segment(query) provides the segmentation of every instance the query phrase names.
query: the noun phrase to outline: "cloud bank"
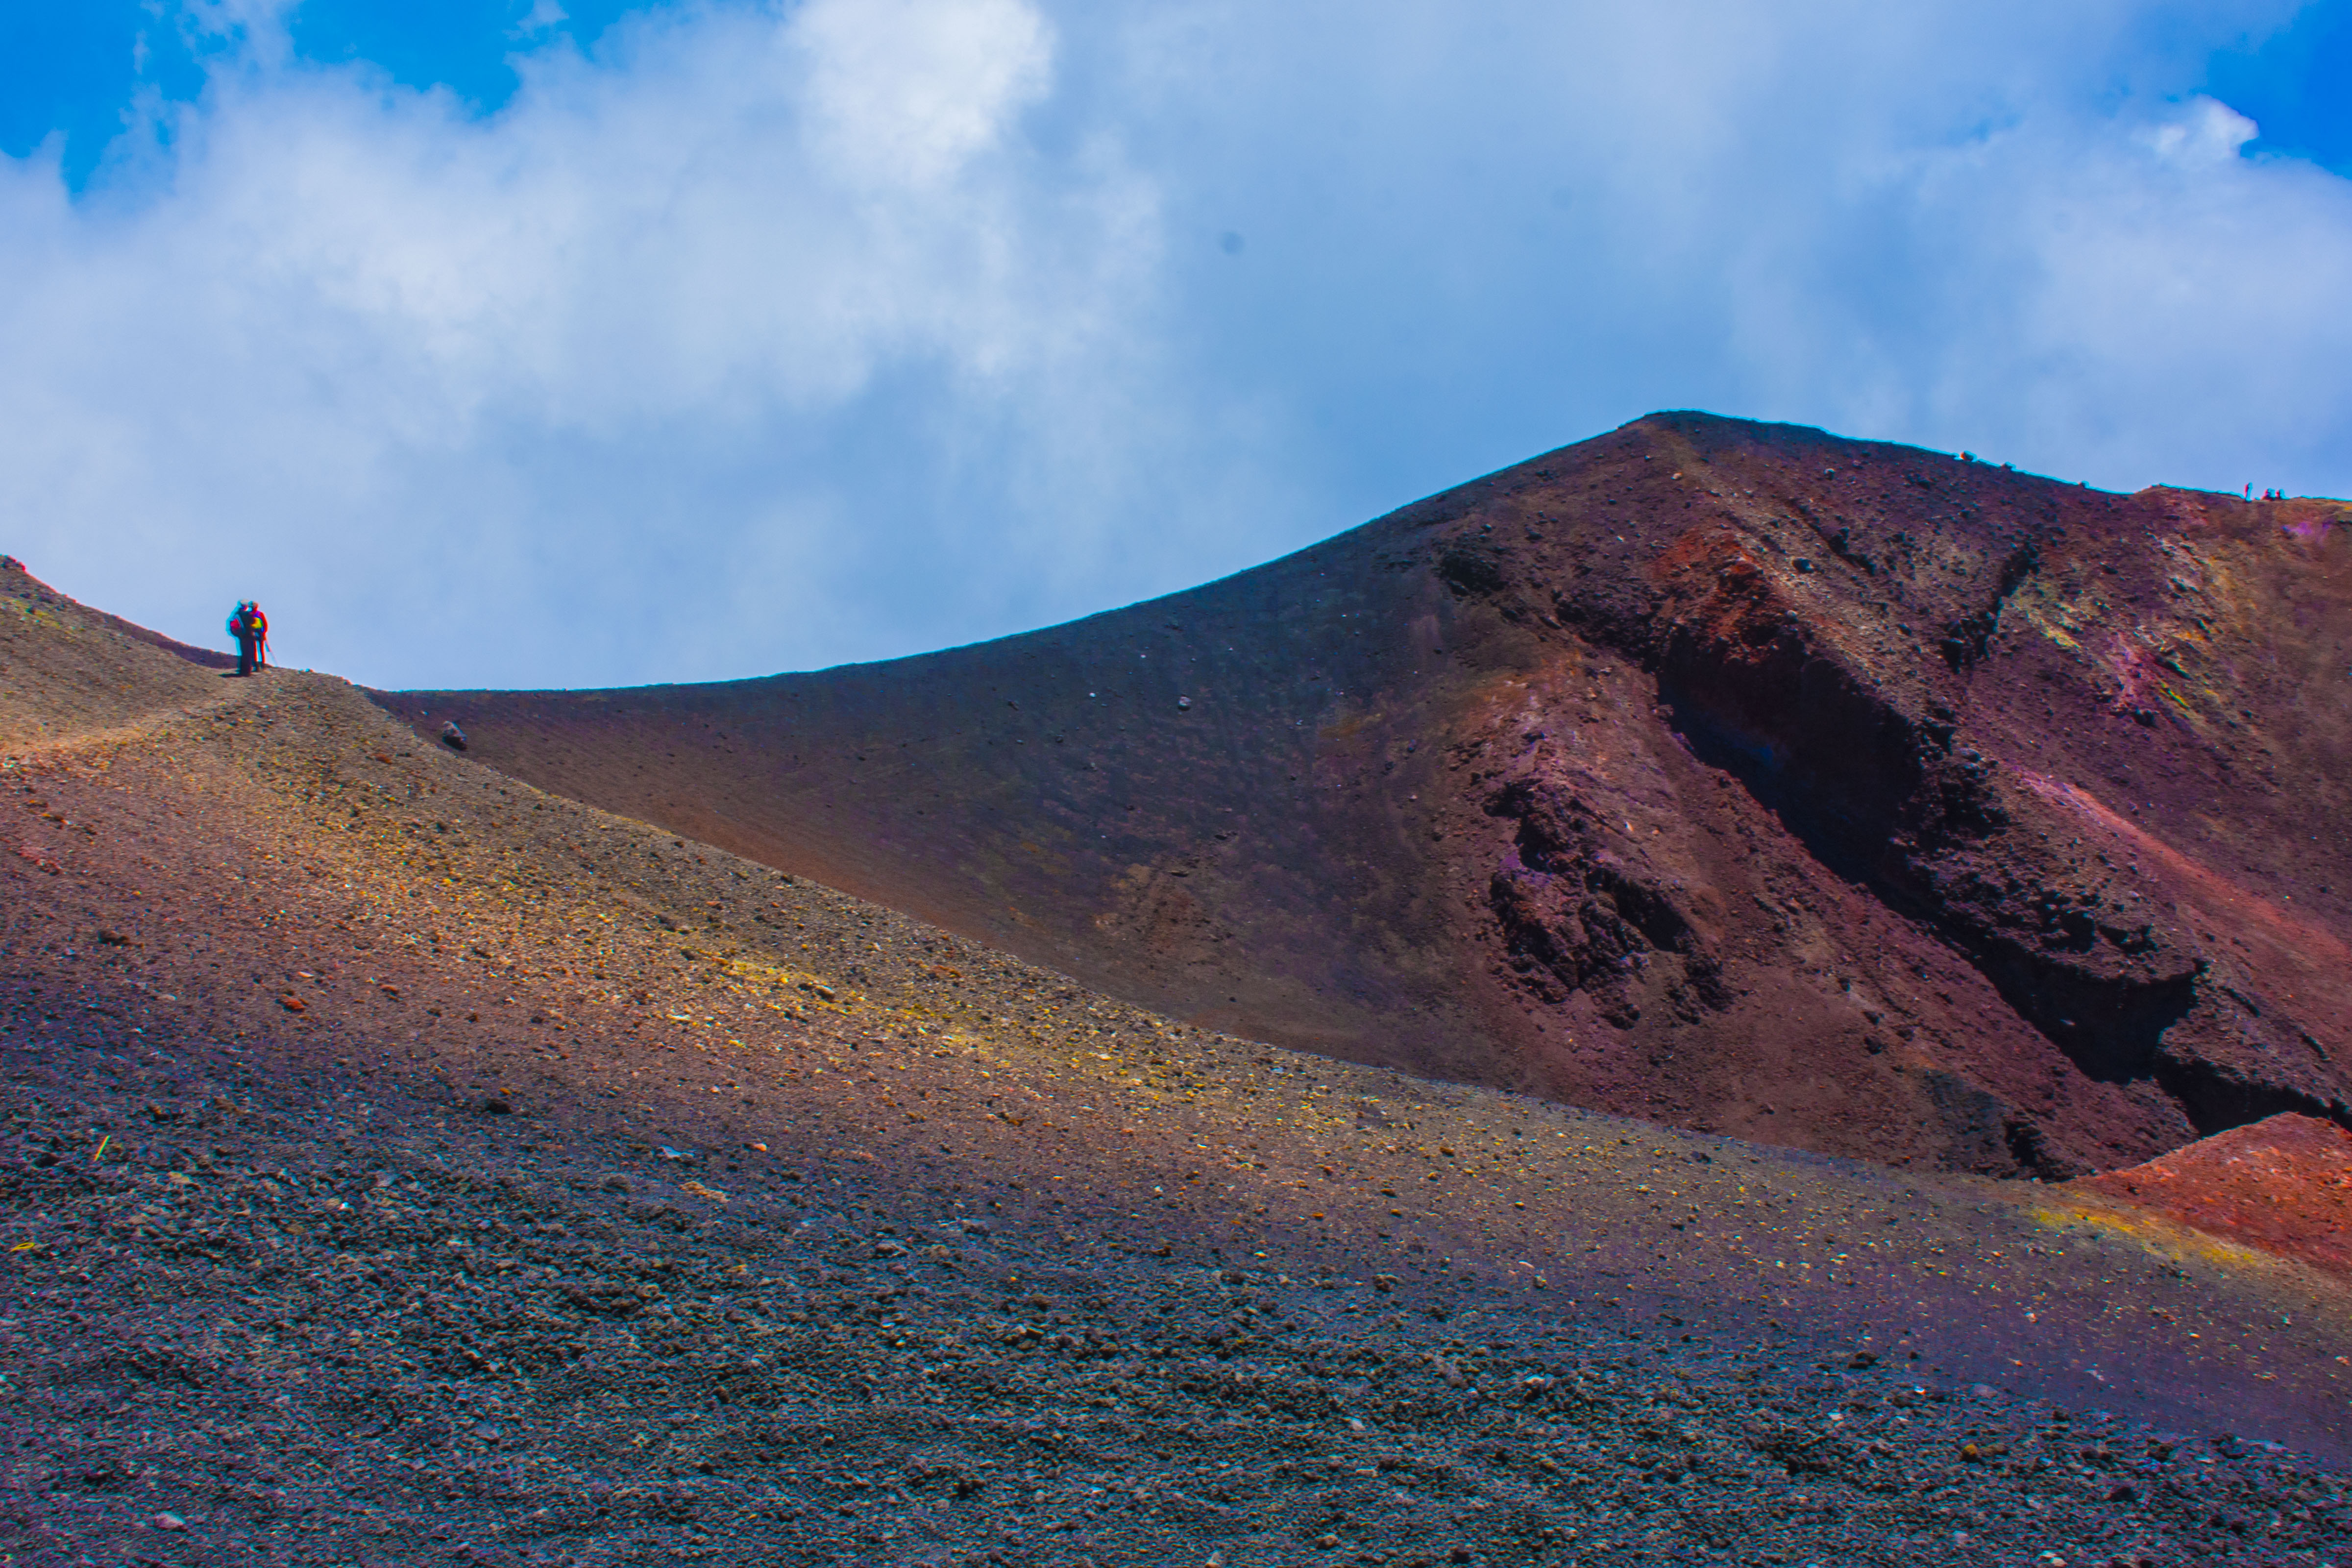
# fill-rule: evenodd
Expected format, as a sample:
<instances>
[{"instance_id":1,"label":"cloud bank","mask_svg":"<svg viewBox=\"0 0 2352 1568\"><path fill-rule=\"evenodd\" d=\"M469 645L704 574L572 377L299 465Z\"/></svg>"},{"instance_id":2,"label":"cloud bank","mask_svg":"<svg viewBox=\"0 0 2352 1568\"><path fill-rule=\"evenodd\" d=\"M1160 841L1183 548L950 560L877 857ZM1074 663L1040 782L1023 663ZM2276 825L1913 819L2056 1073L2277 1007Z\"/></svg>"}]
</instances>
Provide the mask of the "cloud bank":
<instances>
[{"instance_id":1,"label":"cloud bank","mask_svg":"<svg viewBox=\"0 0 2352 1568\"><path fill-rule=\"evenodd\" d=\"M262 597L291 659L384 684L590 684L746 674L919 650L1087 613L1261 561L1445 485L1659 407L1701 406L1958 449L2119 488L2162 481L2352 493L2352 184L2304 163L2242 155L2255 126L2195 89L2207 50L2291 20L2291 5L1055 5L1044 0L851 0L676 5L638 14L584 55L562 37L524 47L516 97L487 118L359 68L306 65L287 45L284 5L227 0L184 13L219 42L199 101L148 108L88 191L69 195L52 153L0 164L0 542L63 586L183 637L207 637L234 598Z\"/></svg>"}]
</instances>

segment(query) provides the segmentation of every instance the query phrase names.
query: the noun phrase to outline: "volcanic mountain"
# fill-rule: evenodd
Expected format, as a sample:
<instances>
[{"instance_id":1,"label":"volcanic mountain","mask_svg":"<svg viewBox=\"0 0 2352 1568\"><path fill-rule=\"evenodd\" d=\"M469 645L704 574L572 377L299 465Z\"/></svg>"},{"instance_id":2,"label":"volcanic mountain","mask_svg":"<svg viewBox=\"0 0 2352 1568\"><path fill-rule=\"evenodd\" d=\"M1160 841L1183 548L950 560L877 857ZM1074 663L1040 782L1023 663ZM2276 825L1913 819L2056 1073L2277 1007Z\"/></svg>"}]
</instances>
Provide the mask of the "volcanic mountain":
<instances>
[{"instance_id":1,"label":"volcanic mountain","mask_svg":"<svg viewBox=\"0 0 2352 1568\"><path fill-rule=\"evenodd\" d=\"M915 658L740 681L599 691L375 693L428 736L457 720L478 759L522 780L888 904L1160 1012L1292 1047L1756 1140L1898 1163L2053 1178L2123 1166L2281 1111L2352 1123L2352 506L2156 489L2120 496L1958 457L1696 414L1664 414L1521 464L1223 582L1058 627Z\"/></svg>"},{"instance_id":2,"label":"volcanic mountain","mask_svg":"<svg viewBox=\"0 0 2352 1568\"><path fill-rule=\"evenodd\" d=\"M0 562L0 1559L22 1564L875 1563L1593 1564L2088 1561L2313 1563L2350 1560L2352 1280L2336 1241L2347 1142L2333 1122L2286 1113L2093 1181L2053 1186L1823 1158L1282 1049L1150 1013L897 910L535 787L413 734L345 681L300 670L223 674ZM1604 996L1657 1028L1656 972L1705 955L1654 941ZM1504 882L1588 877L1622 911L1636 895L1507 837ZM1479 607L1441 577L1432 648L1475 649ZM1550 758L1542 787L1621 805ZM1527 820L1499 810L1444 817L1448 833ZM1189 716L1236 698L1188 679Z\"/></svg>"}]
</instances>

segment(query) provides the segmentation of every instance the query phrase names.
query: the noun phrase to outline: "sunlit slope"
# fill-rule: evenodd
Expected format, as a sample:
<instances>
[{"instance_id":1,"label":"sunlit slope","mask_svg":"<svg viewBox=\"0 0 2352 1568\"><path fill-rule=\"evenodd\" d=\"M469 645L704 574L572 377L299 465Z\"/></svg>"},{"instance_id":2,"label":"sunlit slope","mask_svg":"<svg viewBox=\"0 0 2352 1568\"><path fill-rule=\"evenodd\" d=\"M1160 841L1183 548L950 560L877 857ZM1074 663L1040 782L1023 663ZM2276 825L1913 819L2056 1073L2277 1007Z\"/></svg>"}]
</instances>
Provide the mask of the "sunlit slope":
<instances>
[{"instance_id":1,"label":"sunlit slope","mask_svg":"<svg viewBox=\"0 0 2352 1568\"><path fill-rule=\"evenodd\" d=\"M0 751L21 754L190 705L220 700L235 689L215 665L199 664L205 654L79 604L14 565L0 568Z\"/></svg>"},{"instance_id":2,"label":"sunlit slope","mask_svg":"<svg viewBox=\"0 0 2352 1568\"><path fill-rule=\"evenodd\" d=\"M2164 489L2123 498L1940 455L1695 415L1664 415L1530 461L1234 579L1061 627L914 659L732 683L596 692L380 694L428 737L453 716L490 766L910 911L1153 1008L1268 1040L1743 1137L1902 1163L2054 1176L2116 1167L2282 1110L2352 1121L2347 686L2352 686L2352 540L2340 502L2262 502Z\"/></svg>"}]
</instances>

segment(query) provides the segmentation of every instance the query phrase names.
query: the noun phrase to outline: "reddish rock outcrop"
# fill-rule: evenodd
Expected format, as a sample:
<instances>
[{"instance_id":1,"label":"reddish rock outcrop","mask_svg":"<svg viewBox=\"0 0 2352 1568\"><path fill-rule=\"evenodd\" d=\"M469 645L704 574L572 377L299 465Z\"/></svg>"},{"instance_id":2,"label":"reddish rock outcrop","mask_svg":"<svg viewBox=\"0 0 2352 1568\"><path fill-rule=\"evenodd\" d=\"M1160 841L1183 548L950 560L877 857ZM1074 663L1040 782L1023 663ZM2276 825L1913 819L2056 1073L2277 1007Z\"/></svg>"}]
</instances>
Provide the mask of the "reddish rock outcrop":
<instances>
[{"instance_id":1,"label":"reddish rock outcrop","mask_svg":"<svg viewBox=\"0 0 2352 1568\"><path fill-rule=\"evenodd\" d=\"M2058 1177L2116 1168L2284 1110L2352 1123L2352 507L2155 490L2122 497L1943 455L1695 414L1660 415L1433 498L1268 566L1166 599L1015 638L885 664L713 685L595 692L379 694L429 735L457 720L478 758L523 778L903 908L1151 1006L1289 1045L1755 1139L1889 1162Z\"/></svg>"},{"instance_id":2,"label":"reddish rock outcrop","mask_svg":"<svg viewBox=\"0 0 2352 1568\"><path fill-rule=\"evenodd\" d=\"M2090 1179L2083 1185L2168 1216L2198 1229L2352 1277L2352 1133L2330 1121L2288 1113L2216 1135L2148 1163Z\"/></svg>"}]
</instances>

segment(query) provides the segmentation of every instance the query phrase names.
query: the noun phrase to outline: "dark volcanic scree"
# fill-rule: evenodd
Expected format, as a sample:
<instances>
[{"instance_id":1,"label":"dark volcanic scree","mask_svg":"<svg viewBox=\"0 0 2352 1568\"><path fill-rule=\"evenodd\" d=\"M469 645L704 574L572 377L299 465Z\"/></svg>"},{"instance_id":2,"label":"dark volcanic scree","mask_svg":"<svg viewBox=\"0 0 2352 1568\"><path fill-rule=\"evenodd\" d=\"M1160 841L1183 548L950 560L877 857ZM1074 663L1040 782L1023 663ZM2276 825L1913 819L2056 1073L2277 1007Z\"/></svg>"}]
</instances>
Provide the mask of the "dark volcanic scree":
<instances>
[{"instance_id":1,"label":"dark volcanic scree","mask_svg":"<svg viewBox=\"0 0 2352 1568\"><path fill-rule=\"evenodd\" d=\"M1305 1049L1748 1139L1909 1165L2056 1178L2119 1167L2283 1110L2352 1124L2347 697L2352 676L2352 509L2157 489L2126 497L1916 450L1685 413L1654 416L1422 502L1294 556L1200 589L1049 630L894 663L710 685L591 692L378 694L428 736L457 719L478 759L520 778L900 908L1160 1011Z\"/></svg>"}]
</instances>

